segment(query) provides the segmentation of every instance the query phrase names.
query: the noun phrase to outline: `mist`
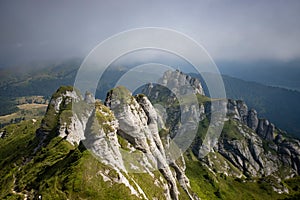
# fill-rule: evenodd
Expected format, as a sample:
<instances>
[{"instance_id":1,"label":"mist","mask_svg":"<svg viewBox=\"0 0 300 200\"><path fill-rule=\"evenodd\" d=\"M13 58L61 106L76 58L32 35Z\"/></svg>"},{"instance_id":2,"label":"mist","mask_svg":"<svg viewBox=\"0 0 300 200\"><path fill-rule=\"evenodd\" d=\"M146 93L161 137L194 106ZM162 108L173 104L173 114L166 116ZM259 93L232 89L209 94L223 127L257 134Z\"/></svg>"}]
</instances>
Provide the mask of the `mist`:
<instances>
[{"instance_id":1,"label":"mist","mask_svg":"<svg viewBox=\"0 0 300 200\"><path fill-rule=\"evenodd\" d=\"M134 28L149 27L163 27L173 29L188 35L204 46L214 60L250 62L260 60L288 61L300 58L299 38L300 34L300 1L253 1L249 2L227 1L136 1L81 1L77 0L69 1L64 0L58 1L7 1L0 1L0 25L1 29L0 42L0 67L21 64L27 62L43 60L61 60L73 57L83 58L99 43L109 37L122 31Z\"/></svg>"}]
</instances>

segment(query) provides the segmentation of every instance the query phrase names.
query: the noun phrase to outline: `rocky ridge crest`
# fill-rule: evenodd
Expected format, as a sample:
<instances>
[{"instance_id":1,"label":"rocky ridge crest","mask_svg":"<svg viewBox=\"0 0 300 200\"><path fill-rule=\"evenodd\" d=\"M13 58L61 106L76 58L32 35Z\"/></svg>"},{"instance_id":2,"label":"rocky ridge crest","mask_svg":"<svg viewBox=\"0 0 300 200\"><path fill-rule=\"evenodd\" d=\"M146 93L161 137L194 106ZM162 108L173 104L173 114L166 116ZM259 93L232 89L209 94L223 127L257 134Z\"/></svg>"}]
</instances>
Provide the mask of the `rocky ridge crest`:
<instances>
[{"instance_id":1,"label":"rocky ridge crest","mask_svg":"<svg viewBox=\"0 0 300 200\"><path fill-rule=\"evenodd\" d=\"M95 156L100 162L111 167L118 175L119 179L114 179L109 177L106 172L99 172L105 180L126 185L130 190L132 194L144 199L148 199L142 188L134 179L130 174L133 173L146 173L150 175L158 187L163 188L164 194L166 199L179 199L180 191L185 193L192 199L197 198L195 194L191 193L189 181L184 172L185 168L184 162L180 167L174 160L170 160L166 154L165 149L160 137L158 127L158 114L146 96L142 95L132 96L130 92L124 87L117 87L109 92L104 103L94 99L88 92L84 98L70 88L64 90L61 88L53 96L51 100L44 119L44 122L37 133L37 137L40 138L40 146L45 145L48 138L54 136L58 136L64 138L72 144L77 145L82 142ZM49 115L54 115L58 126L51 127L47 120ZM160 172L158 176L152 173L158 169ZM73 113L71 108L73 102Z\"/></svg>"},{"instance_id":2,"label":"rocky ridge crest","mask_svg":"<svg viewBox=\"0 0 300 200\"><path fill-rule=\"evenodd\" d=\"M167 143L178 134L180 135L194 126L182 127L180 123L180 116L187 116L182 119L202 123L209 120L210 111L209 107L211 99L205 97L200 81L178 71L173 72L167 71L160 80L160 85L147 85L143 91L149 98L143 95L132 96L126 88L120 87L110 90L104 103L95 101L91 95L87 93L84 99L74 90L69 88L61 89L53 96L48 107L47 113L41 127L36 133L41 142L40 146L44 145L50 135L60 136L73 144L83 142L97 157L103 163L112 167L118 175L118 179L109 178L106 172L99 172L103 177L103 179L124 184L130 189L131 193L138 197L148 199L141 186L129 174L134 171L140 171L147 172L158 186L164 189L165 199L179 199L180 191L184 190L190 199L197 199L196 195L191 192L189 181L185 174L185 166L184 162L180 165L169 157L166 148ZM199 157L199 151L203 138L199 132L191 148L198 158L210 171L236 177L252 177L273 176L279 179L283 179L299 175L300 171L300 140L290 138L266 119L259 119L258 114L254 109L249 109L244 101L230 99L219 104L222 105L226 102L227 115L223 132L217 143L206 157ZM199 105L198 112L195 107L187 107L181 111L176 103L176 94L185 94L189 92L185 88L186 83L191 85L193 93L198 97ZM273 189L279 192L288 192L282 184L278 183ZM72 103L79 104L78 112L72 113L71 108ZM155 109L158 103L167 113L164 117L159 110ZM160 175L156 176L152 171L156 168L160 168ZM161 130L169 131L170 135L164 136L160 135ZM49 121L50 116L55 116L53 122Z\"/></svg>"},{"instance_id":3,"label":"rocky ridge crest","mask_svg":"<svg viewBox=\"0 0 300 200\"><path fill-rule=\"evenodd\" d=\"M277 180L288 178L299 175L300 163L300 144L299 140L288 137L284 132L279 129L267 119L259 118L259 115L255 109L249 109L245 102L241 100L236 100L228 99L226 104L224 100L212 100L215 101L220 101L220 105L225 105L227 112L224 128L219 139L208 155L202 159L200 152L200 148L204 139L202 131L195 139L194 145L192 147L193 151L203 163L212 171L236 177L253 177L274 176ZM176 102L175 97L169 94L177 90L164 90L159 84L151 88L149 85L144 88L144 93L149 95L149 99L154 102ZM195 89L195 94L198 95L201 119L204 124L205 118L209 119L211 112L211 100L207 100L199 90ZM175 72L166 72L161 80L164 85L169 84L169 79L172 83L177 81L171 81L175 78L185 80L191 80L192 78L177 71ZM180 113L179 109L169 107L167 110L172 110L172 121L167 124L171 127L176 127ZM273 189L281 193L288 191L282 184L276 184ZM198 85L192 85L193 88L202 88L200 82L192 82ZM214 140L208 143L215 143ZM174 83L174 86L179 85ZM210 138L213 140L216 138Z\"/></svg>"}]
</instances>

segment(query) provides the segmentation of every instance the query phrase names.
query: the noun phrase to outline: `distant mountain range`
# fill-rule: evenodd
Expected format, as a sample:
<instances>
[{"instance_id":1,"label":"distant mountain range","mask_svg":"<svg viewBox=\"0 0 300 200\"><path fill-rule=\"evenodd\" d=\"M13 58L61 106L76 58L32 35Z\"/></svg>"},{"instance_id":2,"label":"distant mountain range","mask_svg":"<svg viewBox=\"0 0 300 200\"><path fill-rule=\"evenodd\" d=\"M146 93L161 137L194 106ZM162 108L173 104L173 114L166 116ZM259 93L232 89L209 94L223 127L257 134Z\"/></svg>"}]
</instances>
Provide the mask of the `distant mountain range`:
<instances>
[{"instance_id":1,"label":"distant mountain range","mask_svg":"<svg viewBox=\"0 0 300 200\"><path fill-rule=\"evenodd\" d=\"M253 82L244 81L240 79L230 77L223 74L223 78L228 98L244 100L251 108L254 108L258 111L261 118L268 118L280 128L287 131L295 136L300 136L300 108L297 103L300 102L300 92L290 90L277 87L272 87ZM46 65L42 68L34 68L34 70L20 74L16 74L12 71L8 72L3 69L0 74L2 78L0 82L0 107L1 105L0 115L8 114L16 110L14 98L22 96L41 95L49 99L51 94L61 85L73 85L76 74L81 62L78 58L78 60L72 60L53 65L50 64ZM107 77L114 77L107 80L102 80L98 90L96 96L101 99L105 98L106 92L113 86L115 82L127 69L120 67L112 71L107 71Z\"/></svg>"},{"instance_id":2,"label":"distant mountain range","mask_svg":"<svg viewBox=\"0 0 300 200\"><path fill-rule=\"evenodd\" d=\"M222 61L216 62L218 66L221 73L244 80L248 81L252 81L260 83L271 86L275 86L300 91L300 60L284 61L258 60L260 61L250 62Z\"/></svg>"}]
</instances>

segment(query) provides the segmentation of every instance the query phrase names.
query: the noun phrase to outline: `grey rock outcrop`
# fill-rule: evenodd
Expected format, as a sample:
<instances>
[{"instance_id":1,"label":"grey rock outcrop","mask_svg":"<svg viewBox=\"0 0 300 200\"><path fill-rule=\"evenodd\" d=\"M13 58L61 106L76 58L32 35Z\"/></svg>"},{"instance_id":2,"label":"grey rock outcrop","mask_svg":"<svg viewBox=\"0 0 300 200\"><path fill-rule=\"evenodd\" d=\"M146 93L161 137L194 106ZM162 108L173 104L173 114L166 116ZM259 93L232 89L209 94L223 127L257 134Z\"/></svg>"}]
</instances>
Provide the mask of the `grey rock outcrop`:
<instances>
[{"instance_id":1,"label":"grey rock outcrop","mask_svg":"<svg viewBox=\"0 0 300 200\"><path fill-rule=\"evenodd\" d=\"M239 110L237 106L237 102L235 100L229 99L228 98L227 110L227 114L232 117L232 118L237 120L241 120L241 113L240 115Z\"/></svg>"},{"instance_id":2,"label":"grey rock outcrop","mask_svg":"<svg viewBox=\"0 0 300 200\"><path fill-rule=\"evenodd\" d=\"M292 167L299 176L300 173L300 144L299 140L293 139L286 140L286 139L279 143L278 146L278 152L281 160L287 168Z\"/></svg>"},{"instance_id":3,"label":"grey rock outcrop","mask_svg":"<svg viewBox=\"0 0 300 200\"><path fill-rule=\"evenodd\" d=\"M89 92L86 92L85 94L84 101L88 104L94 104L95 102L95 97L93 96L94 95Z\"/></svg>"},{"instance_id":4,"label":"grey rock outcrop","mask_svg":"<svg viewBox=\"0 0 300 200\"><path fill-rule=\"evenodd\" d=\"M204 95L204 92L201 84L199 80L188 75L184 74L178 70L174 71L169 70L164 73L162 78L160 79L159 79L158 83L165 87L169 88L174 94L178 93L183 95L186 94L192 90L194 94L199 94ZM188 88L191 87L192 89Z\"/></svg>"},{"instance_id":5,"label":"grey rock outcrop","mask_svg":"<svg viewBox=\"0 0 300 200\"><path fill-rule=\"evenodd\" d=\"M207 143L200 138L193 148L193 152L212 169L228 174L228 175L257 177L273 175L280 177L282 174L284 178L298 174L299 170L297 152L298 143L292 142L287 138L282 136L281 132L271 123L265 119L259 119L257 111L253 109L249 109L245 102L241 100L235 100L229 99L226 101L214 100L214 106L221 104L218 108L223 108L222 103L226 102L227 111L227 119L231 124L227 133L223 133L219 139L215 137L206 137ZM185 93L180 90L181 80L183 84L185 80L192 80L188 78L185 79L180 72L166 72L160 80L163 86L169 88L174 94ZM155 101L162 101L170 104L175 102L174 95L163 88L152 85L151 90L146 88L145 91L147 91L151 99ZM172 114L167 121L173 133L179 132L179 120L180 116L184 116L184 114L173 108L169 110ZM210 119L211 126L219 120L211 121L210 117L212 112L212 103L208 101L200 105L204 109L200 116L200 121L206 117ZM203 158L201 155L201 147L213 153ZM286 165L286 173L284 176L279 169ZM201 92L193 92L199 94L204 94ZM280 134L275 137L275 132ZM172 89L175 85L178 89ZM168 95L160 95L165 92ZM158 97L163 96L162 99Z\"/></svg>"},{"instance_id":6,"label":"grey rock outcrop","mask_svg":"<svg viewBox=\"0 0 300 200\"><path fill-rule=\"evenodd\" d=\"M265 119L260 119L258 124L257 133L262 137L265 139L269 140L273 140L274 138L274 134L275 126L267 120Z\"/></svg>"},{"instance_id":7,"label":"grey rock outcrop","mask_svg":"<svg viewBox=\"0 0 300 200\"><path fill-rule=\"evenodd\" d=\"M241 120L243 123L247 123L248 113L248 107L245 103L244 101L239 100L235 101L237 102L237 106L238 112L241 118Z\"/></svg>"},{"instance_id":8,"label":"grey rock outcrop","mask_svg":"<svg viewBox=\"0 0 300 200\"><path fill-rule=\"evenodd\" d=\"M230 125L230 133L227 132L222 134L216 146L210 151L213 152L204 158L197 154L198 148L194 147L194 151L201 161L202 161L212 170L229 175L238 177L247 176L251 177L274 176L279 178L289 178L299 174L299 156L300 144L299 140L293 139L283 135L282 131L275 128L274 124L265 119L258 119L257 112L253 109L249 110L246 104L242 101L228 100L227 107L227 115ZM289 191L283 186L281 190L278 185L273 187L279 192L284 192ZM275 129L278 134L275 138ZM232 131L236 133L236 135L232 135ZM284 173L280 170L284 168Z\"/></svg>"},{"instance_id":9,"label":"grey rock outcrop","mask_svg":"<svg viewBox=\"0 0 300 200\"><path fill-rule=\"evenodd\" d=\"M205 115L205 108L204 104L198 104L197 95L203 96L204 92L201 84L199 80L183 73L177 70L173 71L170 70L165 72L156 85L150 84L146 85L143 89L143 93L152 101L157 101L161 103L164 107L166 111L166 122L167 126L171 129L170 134L171 138L183 136L188 131L192 132L196 132L196 129L200 120L204 119Z\"/></svg>"},{"instance_id":10,"label":"grey rock outcrop","mask_svg":"<svg viewBox=\"0 0 300 200\"><path fill-rule=\"evenodd\" d=\"M106 109L104 105L103 106L100 102L96 102L95 109L92 114L87 123L87 128L85 131L85 140L83 140L84 145L89 149L96 154L99 159L105 164L121 170L126 171L122 158L122 156L119 150L120 144L119 146L117 135L116 133L118 128L118 122L113 115L110 110Z\"/></svg>"},{"instance_id":11,"label":"grey rock outcrop","mask_svg":"<svg viewBox=\"0 0 300 200\"><path fill-rule=\"evenodd\" d=\"M85 109L81 109L76 113L72 111L72 106L77 103L84 102L82 96L75 90L71 87L63 86L56 91L53 95L48 106L47 110L40 129L38 129L36 134L40 141L41 146L46 138L50 135L60 136L60 137L64 138L72 144L76 143L79 144L84 138L84 132L87 120L92 111L92 108L85 107Z\"/></svg>"},{"instance_id":12,"label":"grey rock outcrop","mask_svg":"<svg viewBox=\"0 0 300 200\"><path fill-rule=\"evenodd\" d=\"M153 99L151 100L157 99L162 96L168 96L168 100L169 102L173 102L176 98L177 97L186 95L195 94L205 95L201 84L199 80L183 73L179 71L178 70L174 71L169 70L164 73L162 78L158 79L158 84L154 85L151 83L144 87L142 91L143 94L147 95L148 98Z\"/></svg>"},{"instance_id":13,"label":"grey rock outcrop","mask_svg":"<svg viewBox=\"0 0 300 200\"><path fill-rule=\"evenodd\" d=\"M243 101L239 100L233 100L229 99L228 101L227 108L227 115L234 119L243 123L248 126L248 127L254 131L264 139L270 140L274 140L274 134L275 126L267 120L265 119L259 119L258 116L257 111L253 109L248 110L248 106Z\"/></svg>"},{"instance_id":14,"label":"grey rock outcrop","mask_svg":"<svg viewBox=\"0 0 300 200\"><path fill-rule=\"evenodd\" d=\"M170 158L160 137L158 129L165 120L163 120L146 96L140 95L133 97L129 91L123 87L118 87L109 92L104 104L95 100L91 94L87 93L84 99L75 91L70 88L60 88L53 96L51 100L41 128L37 133L37 137L40 138L41 144L50 136L58 136L63 138L73 144L82 142L96 157L103 164L110 167L109 171L113 171L118 175L114 177L109 176L107 171L99 171L98 174L102 176L103 180L123 184L130 189L131 193L142 199L148 199L140 185L128 173L138 173L142 172L147 173L155 180L155 184L163 188L165 193L165 199L179 199L179 187L182 187L191 199L194 199L195 194L191 195L189 181L184 172L185 166L179 166ZM159 169L161 178L157 178L151 171ZM55 122L50 120L55 118Z\"/></svg>"},{"instance_id":15,"label":"grey rock outcrop","mask_svg":"<svg viewBox=\"0 0 300 200\"><path fill-rule=\"evenodd\" d=\"M248 127L255 131L257 129L259 120L258 119L257 115L257 111L253 109L252 109L248 112L247 123Z\"/></svg>"},{"instance_id":16,"label":"grey rock outcrop","mask_svg":"<svg viewBox=\"0 0 300 200\"><path fill-rule=\"evenodd\" d=\"M221 136L217 144L213 149L210 154L203 158L198 158L204 163L214 172L226 174L227 176L242 177L257 177L272 176L279 180L293 177L299 175L300 159L299 155L300 149L299 141L294 139L285 138L281 141L277 138L278 144L276 144L271 140L264 139L256 133L245 126L239 126L239 131L242 135L242 137L238 139L234 139ZM279 190L279 186L275 184L276 191L280 193L284 192L288 192L287 188L283 187ZM234 122L238 124L241 122Z\"/></svg>"},{"instance_id":17,"label":"grey rock outcrop","mask_svg":"<svg viewBox=\"0 0 300 200\"><path fill-rule=\"evenodd\" d=\"M179 191L176 182L176 175L173 174L169 166L169 162L161 140L158 133L157 112L145 95L139 95L133 98L127 88L119 87L112 90L108 95L104 104L107 106L114 112L115 116L119 123L118 132L121 136L130 142L133 146L135 148L142 151L146 157L145 156L144 163L146 160L146 170L159 169L168 183L169 187L169 192L171 199L178 199ZM175 168L182 184L183 184L182 177L185 177L179 172L183 172L179 168Z\"/></svg>"},{"instance_id":18,"label":"grey rock outcrop","mask_svg":"<svg viewBox=\"0 0 300 200\"><path fill-rule=\"evenodd\" d=\"M101 162L117 172L117 177L113 178L109 177L105 171L98 172L105 180L123 184L129 188L132 194L140 198L148 199L142 189L129 174L137 172L145 172L155 179L155 183L165 190L165 199L179 199L180 186L191 199L198 199L191 193L189 180L185 174L185 163L181 150L179 153L182 160L180 166L169 152L170 144L178 138L184 138L186 133L197 129L199 121L206 119L211 127L221 125L221 120L225 120L227 124L220 137L211 136L204 139L198 137L193 144L192 150L203 165L208 167L212 172L223 173L229 176L242 177L254 177L273 176L279 179L292 177L300 174L300 144L299 140L289 138L266 119L259 119L256 110L248 108L245 102L238 100L224 99L211 101L204 98L204 93L200 82L178 71L167 71L159 81L161 85L149 85L144 88L144 93L149 95L150 101L145 95L133 96L125 87L117 87L109 92L104 104L97 101L90 93L86 93L84 100L77 92L69 89L61 89L52 97L41 127L36 133L42 144L50 134L64 138L72 144L82 141L87 148L93 152ZM177 95L188 95L194 94L203 101L192 104L183 104L179 106ZM221 115L212 119L211 114L214 109L218 110L225 109L227 117ZM158 168L160 172L160 179L151 172ZM279 189L274 186L278 192L285 192L286 188ZM155 101L160 106L153 106L150 99ZM165 130L164 134L160 136L160 130ZM71 110L72 104L76 108Z\"/></svg>"}]
</instances>

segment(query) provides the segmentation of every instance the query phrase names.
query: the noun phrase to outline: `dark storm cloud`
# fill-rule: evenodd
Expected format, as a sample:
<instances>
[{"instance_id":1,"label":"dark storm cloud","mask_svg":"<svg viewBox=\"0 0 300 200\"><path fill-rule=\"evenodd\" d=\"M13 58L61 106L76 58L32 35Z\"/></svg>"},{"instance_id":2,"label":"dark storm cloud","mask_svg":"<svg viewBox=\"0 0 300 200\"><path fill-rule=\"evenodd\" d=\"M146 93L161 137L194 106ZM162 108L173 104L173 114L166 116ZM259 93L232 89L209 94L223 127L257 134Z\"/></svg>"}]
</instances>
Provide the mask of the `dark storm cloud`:
<instances>
[{"instance_id":1,"label":"dark storm cloud","mask_svg":"<svg viewBox=\"0 0 300 200\"><path fill-rule=\"evenodd\" d=\"M254 1L250 2L242 1L124 1L73 1L34 1L0 1L0 25L1 29L0 42L0 64L18 61L23 61L64 58L78 56L84 56L95 46L100 42L110 36L126 29L149 26L165 27L177 30L189 35L205 47L215 60L246 60L269 59L289 60L299 58L300 54L299 36L300 32L300 1Z\"/></svg>"}]
</instances>

